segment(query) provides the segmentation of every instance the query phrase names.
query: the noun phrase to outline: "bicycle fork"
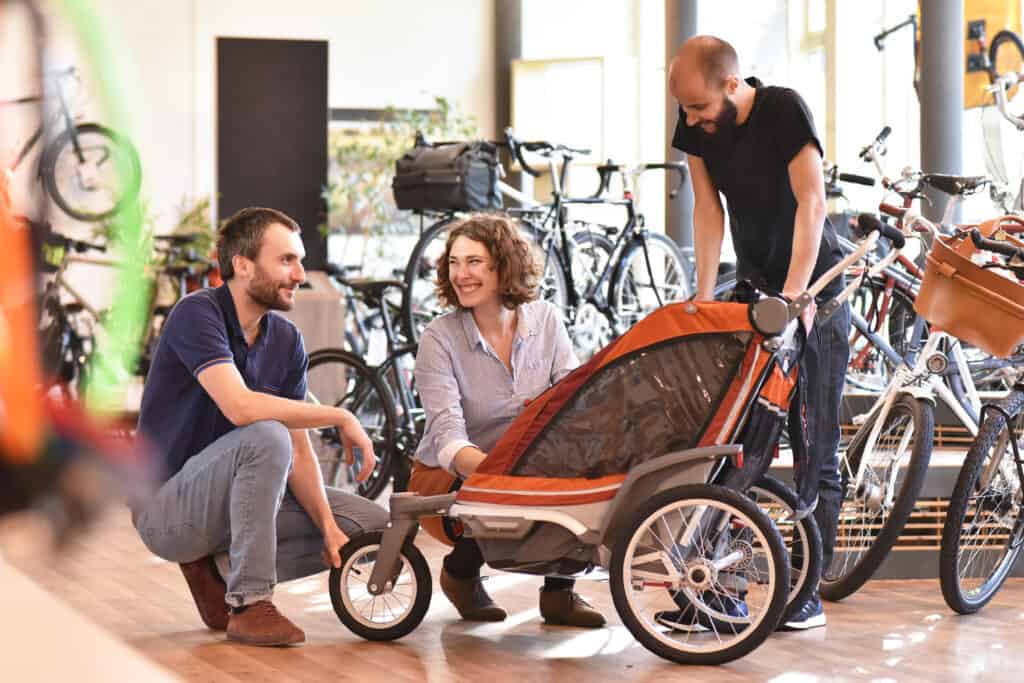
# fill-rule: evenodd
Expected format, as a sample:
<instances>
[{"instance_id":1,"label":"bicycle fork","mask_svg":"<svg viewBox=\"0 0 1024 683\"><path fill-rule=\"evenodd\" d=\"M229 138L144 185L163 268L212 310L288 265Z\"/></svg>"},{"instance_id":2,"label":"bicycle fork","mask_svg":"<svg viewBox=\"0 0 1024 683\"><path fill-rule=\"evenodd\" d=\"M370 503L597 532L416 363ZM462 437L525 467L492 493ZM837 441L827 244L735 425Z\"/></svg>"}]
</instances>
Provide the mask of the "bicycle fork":
<instances>
[{"instance_id":1,"label":"bicycle fork","mask_svg":"<svg viewBox=\"0 0 1024 683\"><path fill-rule=\"evenodd\" d=\"M856 498L864 500L873 511L891 508L896 494L896 485L899 473L899 465L914 435L913 426L905 431L887 463L887 480L880 483L867 481L868 459L875 453L882 430L895 403L903 395L908 395L915 399L924 400L934 406L937 397L945 403L973 436L977 434L979 424L943 379L944 368L939 368L934 358L945 355L938 351L943 341L949 336L937 331L929 337L912 368L904 364L899 367L885 392L868 413L854 420L862 423L874 417L874 421L865 442L856 474L852 482ZM967 389L964 399L970 408L976 411L975 404L980 403L970 375L965 356L957 343L950 350L956 370Z\"/></svg>"}]
</instances>

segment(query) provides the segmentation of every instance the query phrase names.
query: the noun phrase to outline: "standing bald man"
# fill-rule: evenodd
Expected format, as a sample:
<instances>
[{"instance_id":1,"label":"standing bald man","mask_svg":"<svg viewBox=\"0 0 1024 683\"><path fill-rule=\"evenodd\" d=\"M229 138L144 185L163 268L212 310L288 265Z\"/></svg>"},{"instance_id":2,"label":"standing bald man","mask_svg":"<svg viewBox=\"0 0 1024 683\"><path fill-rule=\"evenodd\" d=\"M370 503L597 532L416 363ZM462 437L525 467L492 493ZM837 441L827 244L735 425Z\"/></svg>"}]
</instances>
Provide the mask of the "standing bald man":
<instances>
[{"instance_id":1,"label":"standing bald man","mask_svg":"<svg viewBox=\"0 0 1024 683\"><path fill-rule=\"evenodd\" d=\"M670 89L681 108L672 146L686 153L694 191L694 238L697 273L697 300L711 300L716 280L724 231L724 212L721 196L725 197L736 255L738 278L750 281L758 289L794 299L814 280L842 258L837 238L826 218L821 146L809 111L801 96L791 89L765 85L755 78L741 79L737 54L729 43L711 36L697 36L685 42L670 66ZM849 354L850 311L847 304L823 323L814 325L813 310L806 311L803 322L809 333L801 370L801 390L790 411L790 433L801 419L811 448L806 453L801 438L792 438L799 491L807 505L815 505L814 514L822 532L825 570L831 563L842 496L837 454L841 400ZM824 626L826 622L818 593L782 626L793 631ZM818 297L824 301L838 293L843 285L840 277ZM668 612L662 622L672 626ZM746 610L741 600L735 609Z\"/></svg>"}]
</instances>

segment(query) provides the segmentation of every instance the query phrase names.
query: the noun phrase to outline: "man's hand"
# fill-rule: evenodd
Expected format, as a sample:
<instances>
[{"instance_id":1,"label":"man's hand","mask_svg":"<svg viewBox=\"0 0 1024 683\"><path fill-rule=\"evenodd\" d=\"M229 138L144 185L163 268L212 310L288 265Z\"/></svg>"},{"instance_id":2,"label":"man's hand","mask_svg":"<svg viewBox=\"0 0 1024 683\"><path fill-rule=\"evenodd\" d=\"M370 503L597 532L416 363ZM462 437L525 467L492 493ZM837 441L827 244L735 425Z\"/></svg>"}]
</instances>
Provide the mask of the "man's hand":
<instances>
[{"instance_id":1,"label":"man's hand","mask_svg":"<svg viewBox=\"0 0 1024 683\"><path fill-rule=\"evenodd\" d=\"M358 448L361 452L360 469L356 479L361 482L365 481L369 478L376 466L377 460L374 451L372 442L356 418L347 412L345 417L338 426L344 449L346 464L355 465L355 458L354 449Z\"/></svg>"},{"instance_id":2,"label":"man's hand","mask_svg":"<svg viewBox=\"0 0 1024 683\"><path fill-rule=\"evenodd\" d=\"M332 521L325 528L323 532L324 542L324 547L322 553L322 558L326 566L340 569L341 565L341 558L340 549L349 541L349 537Z\"/></svg>"},{"instance_id":3,"label":"man's hand","mask_svg":"<svg viewBox=\"0 0 1024 683\"><path fill-rule=\"evenodd\" d=\"M803 311L800 318L804 328L805 332L809 335L813 329L817 307L816 302L812 299L808 306ZM790 302L796 301L800 297L803 292L783 292L783 296Z\"/></svg>"}]
</instances>

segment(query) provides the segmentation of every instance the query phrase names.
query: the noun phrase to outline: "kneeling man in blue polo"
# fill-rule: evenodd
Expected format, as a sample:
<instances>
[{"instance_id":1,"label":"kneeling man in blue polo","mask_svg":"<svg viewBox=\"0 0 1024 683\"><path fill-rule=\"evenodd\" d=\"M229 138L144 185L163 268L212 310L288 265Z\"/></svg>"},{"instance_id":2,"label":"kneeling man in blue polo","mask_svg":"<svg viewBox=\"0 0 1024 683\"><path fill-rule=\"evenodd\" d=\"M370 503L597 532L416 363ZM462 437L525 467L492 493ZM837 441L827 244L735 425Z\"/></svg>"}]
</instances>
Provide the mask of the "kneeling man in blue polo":
<instances>
[{"instance_id":1,"label":"kneeling man in blue polo","mask_svg":"<svg viewBox=\"0 0 1024 683\"><path fill-rule=\"evenodd\" d=\"M340 566L340 549L352 534L387 526L386 511L371 502L325 485L306 429L336 426L349 459L360 456L360 480L371 475L376 462L371 441L353 415L344 409L305 402L307 357L299 330L275 310L291 310L296 290L305 278L299 226L283 213L267 208L248 208L229 218L220 230L216 249L224 285L192 293L178 302L167 318L145 383L138 429L159 450L163 483L153 497L131 503L133 521L145 545L158 556L180 564L204 623L213 630L226 630L228 639L256 645L284 645L304 642L304 632L277 611L271 599L275 584Z\"/></svg>"}]
</instances>

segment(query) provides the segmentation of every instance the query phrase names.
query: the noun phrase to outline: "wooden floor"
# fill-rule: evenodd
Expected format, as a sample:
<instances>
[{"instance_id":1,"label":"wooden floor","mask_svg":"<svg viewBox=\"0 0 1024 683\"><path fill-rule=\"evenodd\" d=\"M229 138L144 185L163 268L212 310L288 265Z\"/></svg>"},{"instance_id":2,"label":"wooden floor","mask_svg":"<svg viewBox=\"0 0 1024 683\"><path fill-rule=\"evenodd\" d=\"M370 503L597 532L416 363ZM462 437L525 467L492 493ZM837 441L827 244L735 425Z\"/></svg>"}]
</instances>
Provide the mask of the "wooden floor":
<instances>
[{"instance_id":1,"label":"wooden floor","mask_svg":"<svg viewBox=\"0 0 1024 683\"><path fill-rule=\"evenodd\" d=\"M431 611L417 630L398 643L378 644L361 641L345 629L334 614L326 590L326 573L278 587L275 600L280 609L306 630L308 641L302 648L265 649L233 645L202 626L177 567L150 556L132 529L123 510L113 513L49 567L19 567L45 589L122 642L186 681L313 681L466 682L601 681L771 681L775 683L812 683L816 681L1021 681L1021 638L1024 633L1024 580L1012 580L989 607L974 617L956 617L943 603L937 581L876 581L842 604L827 605L828 628L801 634L777 634L747 658L719 668L682 667L661 660L638 645L615 616L606 584L580 581L578 587L609 617L610 627L592 631L543 626L536 607L539 579L500 573L486 583L491 594L511 613L506 623L481 625L463 623L436 586ZM419 544L433 567L438 567L444 548L421 534ZM0 621L0 639L4 630L19 627L8 612ZM55 643L45 651L59 657L63 648ZM109 680L122 680L114 663ZM39 641L47 644L48 633L38 633Z\"/></svg>"}]
</instances>

